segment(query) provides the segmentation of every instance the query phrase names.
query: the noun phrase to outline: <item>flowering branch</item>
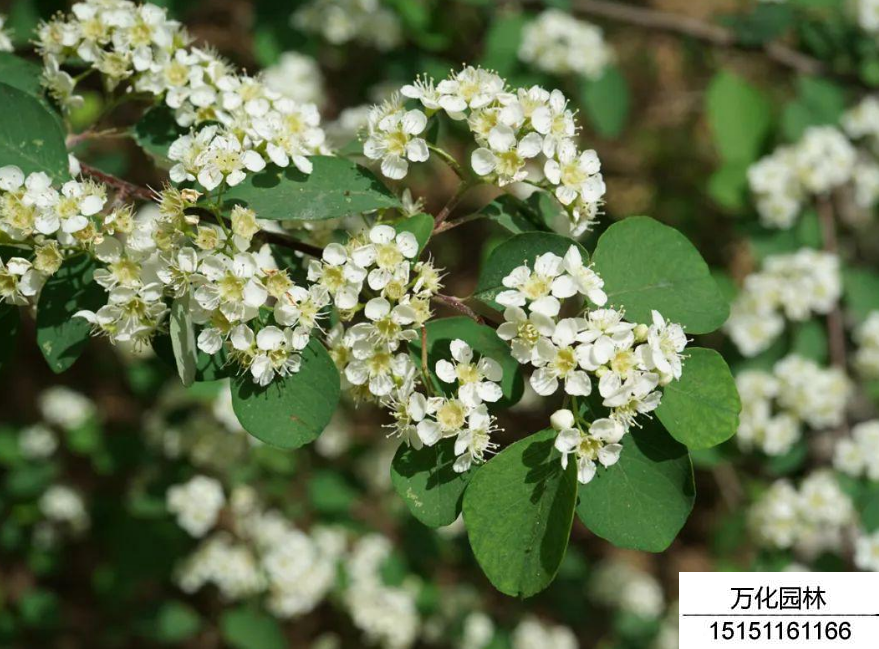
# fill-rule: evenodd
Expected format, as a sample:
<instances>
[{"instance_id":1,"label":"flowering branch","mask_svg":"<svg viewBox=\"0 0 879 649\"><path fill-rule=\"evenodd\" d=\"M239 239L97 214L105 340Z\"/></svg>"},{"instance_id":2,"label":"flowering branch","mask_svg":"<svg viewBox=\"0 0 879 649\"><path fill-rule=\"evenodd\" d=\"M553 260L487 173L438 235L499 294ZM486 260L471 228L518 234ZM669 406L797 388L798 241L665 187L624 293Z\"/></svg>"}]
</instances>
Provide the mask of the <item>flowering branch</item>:
<instances>
[{"instance_id":1,"label":"flowering branch","mask_svg":"<svg viewBox=\"0 0 879 649\"><path fill-rule=\"evenodd\" d=\"M575 0L571 11L584 15L595 16L628 24L691 38L724 48L751 50L755 48L741 41L732 30L687 16L606 0ZM768 59L777 64L807 75L823 75L834 74L823 62L779 42L769 42L756 49L761 49ZM543 4L543 0L525 0L526 4ZM845 76L845 81L852 81L851 77Z\"/></svg>"}]
</instances>

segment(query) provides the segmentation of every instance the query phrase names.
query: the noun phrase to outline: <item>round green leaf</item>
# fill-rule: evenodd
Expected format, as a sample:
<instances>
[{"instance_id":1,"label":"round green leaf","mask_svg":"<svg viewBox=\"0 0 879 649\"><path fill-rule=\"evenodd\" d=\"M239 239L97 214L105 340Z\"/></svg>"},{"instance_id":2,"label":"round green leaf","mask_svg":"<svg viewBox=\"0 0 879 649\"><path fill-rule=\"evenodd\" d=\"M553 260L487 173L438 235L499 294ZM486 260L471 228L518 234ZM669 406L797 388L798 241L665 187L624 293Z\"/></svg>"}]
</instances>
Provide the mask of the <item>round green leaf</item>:
<instances>
[{"instance_id":1,"label":"round green leaf","mask_svg":"<svg viewBox=\"0 0 879 649\"><path fill-rule=\"evenodd\" d=\"M283 629L277 619L259 610L244 606L225 611L220 618L220 629L223 639L227 645L233 649L287 649L289 645L285 637Z\"/></svg>"},{"instance_id":2,"label":"round green leaf","mask_svg":"<svg viewBox=\"0 0 879 649\"><path fill-rule=\"evenodd\" d=\"M8 165L16 165L26 174L43 171L57 181L67 179L69 175L65 135L62 130L58 119L40 99L26 92L5 83L0 83L0 104L4 110L4 119L0 121L0 167Z\"/></svg>"},{"instance_id":3,"label":"round green leaf","mask_svg":"<svg viewBox=\"0 0 879 649\"><path fill-rule=\"evenodd\" d=\"M391 466L391 477L394 488L403 499L412 514L425 525L436 528L452 524L457 518L461 510L463 494L476 468L463 473L457 473L452 469L456 458L454 451L454 440L448 439L439 442L431 447L427 446L417 449L405 443L401 444L396 453Z\"/></svg>"},{"instance_id":4,"label":"round green leaf","mask_svg":"<svg viewBox=\"0 0 879 649\"><path fill-rule=\"evenodd\" d=\"M552 233L542 232L527 232L512 237L495 248L492 252L480 273L478 284L474 296L493 308L503 311L503 307L493 300L502 291L506 289L501 282L515 268L524 264L533 267L537 256L549 252L563 257L571 245L575 245L579 247L585 264L588 260L588 253L576 242L571 238Z\"/></svg>"},{"instance_id":5,"label":"round green leaf","mask_svg":"<svg viewBox=\"0 0 879 649\"><path fill-rule=\"evenodd\" d=\"M395 228L397 232L410 232L415 236L419 246L419 253L424 250L432 235L434 226L434 219L431 215L424 213L419 213L403 220L396 224Z\"/></svg>"},{"instance_id":6,"label":"round green leaf","mask_svg":"<svg viewBox=\"0 0 879 649\"><path fill-rule=\"evenodd\" d=\"M688 518L695 500L695 490L692 466L686 448L674 440L658 425L649 423L643 428L633 430L623 438L623 449L618 463L608 468L600 468L591 482L580 487L580 498L577 510L579 518L592 532L619 547L651 552L661 552L670 545Z\"/></svg>"},{"instance_id":7,"label":"round green leaf","mask_svg":"<svg viewBox=\"0 0 879 649\"><path fill-rule=\"evenodd\" d=\"M315 156L310 158L314 168L310 174L304 174L293 166L283 169L273 165L258 174L249 174L243 182L227 191L224 197L230 202L243 204L256 211L259 218L274 220L321 220L346 216L383 208L401 208L400 201L371 171L344 158L327 156Z\"/></svg>"},{"instance_id":8,"label":"round green leaf","mask_svg":"<svg viewBox=\"0 0 879 649\"><path fill-rule=\"evenodd\" d=\"M177 125L172 110L165 106L157 106L148 110L143 116L133 127L132 131L136 142L142 148L154 159L159 166L169 168L172 164L168 157L168 151L171 144L186 131Z\"/></svg>"},{"instance_id":9,"label":"round green leaf","mask_svg":"<svg viewBox=\"0 0 879 649\"><path fill-rule=\"evenodd\" d=\"M300 371L283 379L276 379L264 387L255 384L249 372L242 373L233 379L232 400L234 411L244 429L267 444L288 449L297 448L314 441L328 424L337 406L340 394L340 378L334 363L321 343L314 337L302 352Z\"/></svg>"},{"instance_id":10,"label":"round green leaf","mask_svg":"<svg viewBox=\"0 0 879 649\"><path fill-rule=\"evenodd\" d=\"M497 407L509 407L521 399L524 388L524 382L519 364L511 355L509 346L497 336L496 330L488 326L479 324L465 316L431 320L426 324L429 368L436 387L441 390L454 390L455 386L440 381L435 374L436 362L442 359L451 360L450 347L451 340L462 339L479 355L492 358L500 364L503 371L501 385L503 396ZM421 368L421 339L417 338L409 344L410 351L417 366Z\"/></svg>"},{"instance_id":11,"label":"round green leaf","mask_svg":"<svg viewBox=\"0 0 879 649\"><path fill-rule=\"evenodd\" d=\"M726 363L720 354L713 350L701 348L686 349L687 357L684 362L681 380L671 382L664 389L661 404L655 413L671 436L691 449L706 449L717 445L732 437L737 432L741 404L734 380Z\"/></svg>"},{"instance_id":12,"label":"round green leaf","mask_svg":"<svg viewBox=\"0 0 879 649\"><path fill-rule=\"evenodd\" d=\"M93 274L98 267L96 263L84 254L65 261L57 272L48 279L41 292L38 304L36 322L38 346L51 369L57 373L65 372L80 355L90 335L90 325L85 319L73 317L75 313L81 310L95 311L106 303L107 296L103 288L93 280Z\"/></svg>"},{"instance_id":13,"label":"round green leaf","mask_svg":"<svg viewBox=\"0 0 879 649\"><path fill-rule=\"evenodd\" d=\"M706 96L706 112L718 151L725 160L748 163L756 159L760 154L763 142L771 125L771 105L764 95L757 89L741 78L727 71L723 70L716 74L709 87Z\"/></svg>"},{"instance_id":14,"label":"round green leaf","mask_svg":"<svg viewBox=\"0 0 879 649\"><path fill-rule=\"evenodd\" d=\"M510 596L528 597L546 588L555 577L565 553L570 534L576 500L577 484L575 463L569 463L567 470L562 469L559 452L554 449L555 430L547 429L511 445L478 470L465 493L463 507L464 518L474 555L488 578L497 589Z\"/></svg>"},{"instance_id":15,"label":"round green leaf","mask_svg":"<svg viewBox=\"0 0 879 649\"><path fill-rule=\"evenodd\" d=\"M602 136L613 138L618 137L624 129L630 110L630 94L627 82L617 66L608 66L599 79L583 81L581 95L584 108L595 130Z\"/></svg>"},{"instance_id":16,"label":"round green leaf","mask_svg":"<svg viewBox=\"0 0 879 649\"><path fill-rule=\"evenodd\" d=\"M676 230L647 217L630 217L611 226L600 238L594 254L595 269L605 281L604 289L612 306L625 308L628 321L651 323L651 310L658 310L665 318L683 325L690 334L708 333L720 327L730 314L728 305L700 254L688 239Z\"/></svg>"}]
</instances>

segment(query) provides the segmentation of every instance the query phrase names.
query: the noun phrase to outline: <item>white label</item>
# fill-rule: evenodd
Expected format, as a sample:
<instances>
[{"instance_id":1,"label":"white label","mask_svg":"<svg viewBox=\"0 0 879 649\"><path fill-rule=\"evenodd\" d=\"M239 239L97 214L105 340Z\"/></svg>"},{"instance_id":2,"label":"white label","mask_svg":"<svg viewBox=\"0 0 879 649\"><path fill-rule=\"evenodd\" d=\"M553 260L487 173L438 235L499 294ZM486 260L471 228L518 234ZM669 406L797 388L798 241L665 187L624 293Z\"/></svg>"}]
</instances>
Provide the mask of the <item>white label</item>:
<instances>
[{"instance_id":1,"label":"white label","mask_svg":"<svg viewBox=\"0 0 879 649\"><path fill-rule=\"evenodd\" d=\"M805 572L755 573L731 572L680 572L680 649L746 648L751 649L784 649L790 647L857 649L876 649L879 645L879 573L827 573Z\"/></svg>"}]
</instances>

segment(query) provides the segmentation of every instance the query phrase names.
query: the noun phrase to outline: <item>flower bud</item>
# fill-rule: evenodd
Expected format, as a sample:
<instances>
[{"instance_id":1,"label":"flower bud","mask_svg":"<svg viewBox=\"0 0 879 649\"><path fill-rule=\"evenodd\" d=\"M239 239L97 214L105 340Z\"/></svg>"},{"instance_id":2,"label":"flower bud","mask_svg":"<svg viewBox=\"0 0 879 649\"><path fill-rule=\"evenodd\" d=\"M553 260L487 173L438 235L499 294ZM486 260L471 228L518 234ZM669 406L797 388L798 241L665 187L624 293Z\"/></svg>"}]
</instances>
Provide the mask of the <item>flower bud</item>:
<instances>
[{"instance_id":1,"label":"flower bud","mask_svg":"<svg viewBox=\"0 0 879 649\"><path fill-rule=\"evenodd\" d=\"M647 339L649 331L649 327L644 324L638 324L633 331L636 341L641 342Z\"/></svg>"},{"instance_id":2,"label":"flower bud","mask_svg":"<svg viewBox=\"0 0 879 649\"><path fill-rule=\"evenodd\" d=\"M553 413L550 419L551 425L555 430L560 431L566 429L573 428L575 423L574 415L571 410L565 409L560 409Z\"/></svg>"}]
</instances>

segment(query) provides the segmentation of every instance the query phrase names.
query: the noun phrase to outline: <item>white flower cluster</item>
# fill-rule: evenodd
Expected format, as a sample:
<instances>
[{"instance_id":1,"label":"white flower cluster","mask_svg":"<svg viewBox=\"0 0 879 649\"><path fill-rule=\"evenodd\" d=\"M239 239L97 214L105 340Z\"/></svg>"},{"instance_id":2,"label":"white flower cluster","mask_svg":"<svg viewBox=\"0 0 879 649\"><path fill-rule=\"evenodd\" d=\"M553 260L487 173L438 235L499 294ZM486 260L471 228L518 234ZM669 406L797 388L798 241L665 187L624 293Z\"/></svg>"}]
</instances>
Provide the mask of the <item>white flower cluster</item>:
<instances>
[{"instance_id":1,"label":"white flower cluster","mask_svg":"<svg viewBox=\"0 0 879 649\"><path fill-rule=\"evenodd\" d=\"M10 31L5 26L7 18L4 14L0 14L0 52L10 52L14 51L14 46L11 39Z\"/></svg>"},{"instance_id":2,"label":"white flower cluster","mask_svg":"<svg viewBox=\"0 0 879 649\"><path fill-rule=\"evenodd\" d=\"M355 545L345 563L346 574L350 581L344 600L353 622L363 633L368 644L376 644L385 649L408 649L418 639L420 620L416 604L417 584L412 582L397 586L387 586L382 579L382 567L391 555L392 545L388 539L378 534L363 536Z\"/></svg>"},{"instance_id":3,"label":"white flower cluster","mask_svg":"<svg viewBox=\"0 0 879 649\"><path fill-rule=\"evenodd\" d=\"M755 370L744 371L736 377L736 384L743 403L737 437L739 446L744 450L758 449L770 456L786 454L801 437L803 423L816 431L838 426L842 422L851 386L843 371L837 368L823 368L814 362L796 355L790 355L775 364L772 373Z\"/></svg>"},{"instance_id":4,"label":"white flower cluster","mask_svg":"<svg viewBox=\"0 0 879 649\"><path fill-rule=\"evenodd\" d=\"M399 46L403 40L402 27L400 20L394 12L382 6L379 0L312 0L295 11L291 19L292 25L304 31L318 33L330 43L334 45L342 45L353 41L383 51L389 51Z\"/></svg>"},{"instance_id":5,"label":"white flower cluster","mask_svg":"<svg viewBox=\"0 0 879 649\"><path fill-rule=\"evenodd\" d=\"M602 30L597 26L575 18L568 12L556 9L548 9L539 14L536 18L525 26L518 52L519 59L545 72L561 75L574 74L592 80L600 78L609 64L614 60L614 53L605 40Z\"/></svg>"},{"instance_id":6,"label":"white flower cluster","mask_svg":"<svg viewBox=\"0 0 879 649\"><path fill-rule=\"evenodd\" d=\"M852 427L850 437L839 440L834 448L834 467L840 471L854 477L864 476L873 482L879 480L879 420L873 420L860 423Z\"/></svg>"},{"instance_id":7,"label":"white flower cluster","mask_svg":"<svg viewBox=\"0 0 879 649\"><path fill-rule=\"evenodd\" d=\"M834 474L828 470L820 470L812 473L802 481L798 489L787 480L776 481L759 499L752 507L749 513L749 523L757 541L768 548L779 549L792 549L807 557L814 557L824 551L839 550L844 538L844 534L854 521L854 509L850 498L841 489Z\"/></svg>"},{"instance_id":8,"label":"white flower cluster","mask_svg":"<svg viewBox=\"0 0 879 649\"><path fill-rule=\"evenodd\" d=\"M871 533L861 533L855 541L854 565L861 570L879 572L879 531L875 531Z\"/></svg>"},{"instance_id":9,"label":"white flower cluster","mask_svg":"<svg viewBox=\"0 0 879 649\"><path fill-rule=\"evenodd\" d=\"M876 0L854 0L850 6L854 9L859 27L866 32L873 35L879 35L879 2Z\"/></svg>"},{"instance_id":10,"label":"white flower cluster","mask_svg":"<svg viewBox=\"0 0 879 649\"><path fill-rule=\"evenodd\" d=\"M40 511L50 523L66 526L75 534L79 534L85 531L90 523L90 518L81 494L72 488L65 485L56 484L49 487L42 495L39 500L38 505Z\"/></svg>"},{"instance_id":11,"label":"white flower cluster","mask_svg":"<svg viewBox=\"0 0 879 649\"><path fill-rule=\"evenodd\" d=\"M527 616L520 622L513 631L510 640L512 649L578 649L579 644L573 632L567 627L546 622L531 616Z\"/></svg>"},{"instance_id":12,"label":"white flower cluster","mask_svg":"<svg viewBox=\"0 0 879 649\"><path fill-rule=\"evenodd\" d=\"M401 89L402 96L419 101L422 108L407 110L398 96L372 108L363 152L372 159L381 160L382 172L392 178L403 178L408 171L409 162L421 162L429 158L429 148L423 137L430 116L441 110L452 119L465 122L478 145L471 157L471 167L477 175L500 186L526 181L551 191L566 208L574 235L582 234L594 221L606 189L600 170L600 162L594 150L580 151L574 141L578 125L564 95L558 89L550 92L538 86L512 91L504 79L492 72L468 66L436 84L432 78L424 77Z\"/></svg>"},{"instance_id":13,"label":"white flower cluster","mask_svg":"<svg viewBox=\"0 0 879 649\"><path fill-rule=\"evenodd\" d=\"M80 428L96 416L96 408L94 403L87 397L65 386L53 386L44 390L39 396L38 403L43 420L49 425L56 426L67 432Z\"/></svg>"},{"instance_id":14,"label":"white flower cluster","mask_svg":"<svg viewBox=\"0 0 879 649\"><path fill-rule=\"evenodd\" d=\"M224 599L234 601L260 594L266 594L266 606L271 613L281 618L297 617L313 610L334 586L339 558L344 550L344 536L331 529L315 528L310 535L302 532L276 511L261 509L255 491L248 487L240 487L232 492L228 508L232 531L215 531L183 564L176 579L184 592L193 593L210 584L217 587Z\"/></svg>"},{"instance_id":15,"label":"white flower cluster","mask_svg":"<svg viewBox=\"0 0 879 649\"><path fill-rule=\"evenodd\" d=\"M859 372L866 378L872 379L879 378L879 311L872 311L863 323L859 325L854 333L854 337L858 345L855 355L855 363Z\"/></svg>"},{"instance_id":16,"label":"white flower cluster","mask_svg":"<svg viewBox=\"0 0 879 649\"><path fill-rule=\"evenodd\" d=\"M609 559L602 562L593 572L589 586L592 598L598 603L606 607L618 609L647 620L656 620L665 612L666 603L662 588L657 579L648 573L620 560Z\"/></svg>"},{"instance_id":17,"label":"white flower cluster","mask_svg":"<svg viewBox=\"0 0 879 649\"><path fill-rule=\"evenodd\" d=\"M167 508L169 512L175 515L178 525L193 537L203 537L217 522L220 512L225 505L225 497L221 483L217 480L203 475L196 475L187 482L179 485L175 485L169 488L166 496Z\"/></svg>"},{"instance_id":18,"label":"white flower cluster","mask_svg":"<svg viewBox=\"0 0 879 649\"><path fill-rule=\"evenodd\" d=\"M842 288L839 258L831 253L804 248L795 253L769 256L764 261L762 270L747 276L741 291L731 307L731 315L724 328L742 354L751 358L765 350L784 332L785 318L797 322L804 321L814 314L828 314L839 300Z\"/></svg>"},{"instance_id":19,"label":"white flower cluster","mask_svg":"<svg viewBox=\"0 0 879 649\"><path fill-rule=\"evenodd\" d=\"M110 90L126 81L126 92L148 93L161 98L174 113L178 126L191 127L210 121L219 123L223 130L211 129L210 135L197 134L186 136L172 148L174 156L193 179L209 177L200 173L206 165L214 181L219 176L236 178L242 167L255 171L259 170L254 155L246 156L245 152L256 151L264 164L267 159L284 168L292 162L305 173L310 173L310 164L305 156L326 152L317 106L311 103L300 103L271 88L260 79L237 73L213 51L188 46L191 39L179 22L167 19L166 9L150 4L138 5L127 0L87 0L73 5L70 17L61 15L40 26L37 43L44 60L44 82L51 94L64 106L75 105L81 100L73 94L81 74L75 79L60 68L70 59L80 59L101 74Z\"/></svg>"},{"instance_id":20,"label":"white flower cluster","mask_svg":"<svg viewBox=\"0 0 879 649\"><path fill-rule=\"evenodd\" d=\"M796 145L780 147L751 166L748 171L749 184L756 197L758 211L763 225L774 228L788 229L794 224L808 197L812 195L823 195L851 180L858 162L856 149L841 131L831 126L815 126L808 129Z\"/></svg>"},{"instance_id":21,"label":"white flower cluster","mask_svg":"<svg viewBox=\"0 0 879 649\"><path fill-rule=\"evenodd\" d=\"M531 388L541 396L553 396L561 387L569 399L591 395L594 376L597 380L603 406L609 409L608 416L583 426L572 410L557 411L551 421L559 434L556 444L563 455L562 462L566 467L569 455L574 454L577 461L579 481L586 483L594 477L596 459L606 467L616 462L621 448L620 441L640 414L648 413L658 407L661 396L658 388L681 377L683 352L688 341L680 325L666 321L654 310L652 325L639 325L625 321L623 312L612 308L592 308L585 304L584 299L599 307L604 307L608 298L603 290L603 280L584 262L579 249L572 245L563 257L550 253L539 255L531 266L527 264L518 267L502 280L505 289L496 296L496 301L505 307L505 322L497 330L498 336L511 344L513 357L520 363L536 368L530 379ZM559 318L565 300L576 301L579 311L575 317Z\"/></svg>"},{"instance_id":22,"label":"white flower cluster","mask_svg":"<svg viewBox=\"0 0 879 649\"><path fill-rule=\"evenodd\" d=\"M58 440L54 432L50 428L43 424L35 424L25 428L20 431L18 439L18 446L21 456L29 460L37 460L47 458L54 454L58 447Z\"/></svg>"},{"instance_id":23,"label":"white flower cluster","mask_svg":"<svg viewBox=\"0 0 879 649\"><path fill-rule=\"evenodd\" d=\"M326 101L323 76L317 62L313 58L293 51L282 53L277 61L262 72L262 80L269 89L295 101L300 104L313 104L317 106L323 105Z\"/></svg>"}]
</instances>

